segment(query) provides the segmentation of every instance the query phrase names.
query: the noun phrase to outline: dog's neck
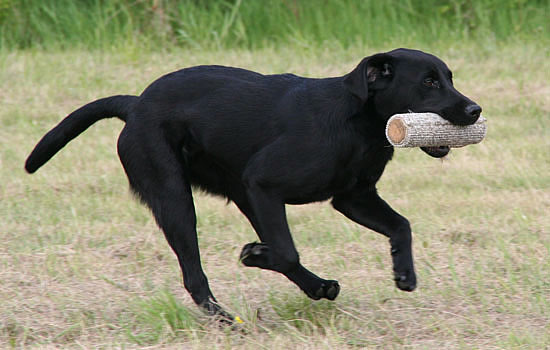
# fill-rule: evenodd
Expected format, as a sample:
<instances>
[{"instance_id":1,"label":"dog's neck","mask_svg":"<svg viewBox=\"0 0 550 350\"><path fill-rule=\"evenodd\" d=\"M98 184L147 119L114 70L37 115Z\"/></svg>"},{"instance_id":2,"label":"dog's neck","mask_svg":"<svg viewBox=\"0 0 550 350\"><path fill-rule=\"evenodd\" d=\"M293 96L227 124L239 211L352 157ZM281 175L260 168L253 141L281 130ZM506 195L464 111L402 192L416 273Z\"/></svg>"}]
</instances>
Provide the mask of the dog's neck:
<instances>
[{"instance_id":1,"label":"dog's neck","mask_svg":"<svg viewBox=\"0 0 550 350\"><path fill-rule=\"evenodd\" d=\"M355 130L371 140L376 139L384 140L384 144L388 142L385 136L385 130L387 121L390 117L385 116L378 112L374 105L373 98L369 98L364 104L359 104L352 118Z\"/></svg>"}]
</instances>

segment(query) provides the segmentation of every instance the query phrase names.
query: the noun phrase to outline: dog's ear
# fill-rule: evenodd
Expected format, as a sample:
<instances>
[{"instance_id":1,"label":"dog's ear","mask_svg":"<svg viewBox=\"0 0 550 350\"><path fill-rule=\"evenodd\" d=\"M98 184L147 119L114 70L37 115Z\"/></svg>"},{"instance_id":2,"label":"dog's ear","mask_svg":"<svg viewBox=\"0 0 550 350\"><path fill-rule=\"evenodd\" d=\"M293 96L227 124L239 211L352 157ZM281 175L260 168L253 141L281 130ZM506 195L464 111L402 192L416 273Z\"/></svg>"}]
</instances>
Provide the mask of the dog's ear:
<instances>
[{"instance_id":1,"label":"dog's ear","mask_svg":"<svg viewBox=\"0 0 550 350\"><path fill-rule=\"evenodd\" d=\"M369 91L371 94L373 90L384 88L393 76L392 58L389 54L382 53L364 58L354 70L344 77L344 84L350 92L364 102L369 98Z\"/></svg>"}]
</instances>

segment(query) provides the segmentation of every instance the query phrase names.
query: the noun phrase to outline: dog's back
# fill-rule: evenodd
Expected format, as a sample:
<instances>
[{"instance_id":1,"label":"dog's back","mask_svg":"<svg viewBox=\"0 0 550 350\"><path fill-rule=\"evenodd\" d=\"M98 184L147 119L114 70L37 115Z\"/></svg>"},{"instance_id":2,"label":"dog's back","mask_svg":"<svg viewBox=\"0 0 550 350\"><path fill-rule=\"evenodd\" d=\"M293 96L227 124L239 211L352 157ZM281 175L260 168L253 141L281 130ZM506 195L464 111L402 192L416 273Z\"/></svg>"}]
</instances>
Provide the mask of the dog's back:
<instances>
[{"instance_id":1,"label":"dog's back","mask_svg":"<svg viewBox=\"0 0 550 350\"><path fill-rule=\"evenodd\" d=\"M138 123L145 130L163 125L165 130L176 143L180 143L191 169L191 177L206 189L210 190L209 178L215 177L211 169L219 169L220 177L241 176L247 164L257 151L283 137L303 151L314 152L308 145L313 143L318 150L325 139L328 143L338 137L338 124L343 125L345 120L337 121L343 114L341 108L349 108L349 101L337 98L341 79L314 79L299 77L293 74L265 75L238 68L218 66L199 66L181 70L162 77L150 85L141 95L135 118L129 119L128 124ZM294 153L293 158L301 156Z\"/></svg>"}]
</instances>

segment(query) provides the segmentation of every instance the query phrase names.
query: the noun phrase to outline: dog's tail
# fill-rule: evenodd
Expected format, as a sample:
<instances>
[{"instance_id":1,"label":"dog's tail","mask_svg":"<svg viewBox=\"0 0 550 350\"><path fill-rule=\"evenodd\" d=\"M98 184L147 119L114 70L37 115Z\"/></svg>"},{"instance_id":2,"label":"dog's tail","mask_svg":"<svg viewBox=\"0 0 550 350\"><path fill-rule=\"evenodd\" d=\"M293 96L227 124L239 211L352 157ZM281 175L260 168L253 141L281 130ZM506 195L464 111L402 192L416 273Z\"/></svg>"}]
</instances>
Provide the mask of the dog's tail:
<instances>
[{"instance_id":1,"label":"dog's tail","mask_svg":"<svg viewBox=\"0 0 550 350\"><path fill-rule=\"evenodd\" d=\"M100 99L87 104L71 113L41 139L27 159L25 165L26 172L33 173L41 167L69 142L83 132L90 126L99 120L116 116L123 121L126 121L131 109L139 97L128 95L118 95Z\"/></svg>"}]
</instances>

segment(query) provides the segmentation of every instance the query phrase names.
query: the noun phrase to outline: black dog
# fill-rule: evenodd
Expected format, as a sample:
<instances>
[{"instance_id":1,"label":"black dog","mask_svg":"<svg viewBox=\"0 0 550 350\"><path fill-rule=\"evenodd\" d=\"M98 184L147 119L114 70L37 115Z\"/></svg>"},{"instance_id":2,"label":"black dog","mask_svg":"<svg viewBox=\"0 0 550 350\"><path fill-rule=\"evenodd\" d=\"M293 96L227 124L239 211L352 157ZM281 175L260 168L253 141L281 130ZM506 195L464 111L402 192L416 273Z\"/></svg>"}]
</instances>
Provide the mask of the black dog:
<instances>
[{"instance_id":1,"label":"black dog","mask_svg":"<svg viewBox=\"0 0 550 350\"><path fill-rule=\"evenodd\" d=\"M454 89L451 70L435 56L414 50L399 49L367 57L350 73L341 77L321 79L302 78L291 74L264 75L242 69L217 66L192 67L168 74L154 82L139 96L112 96L92 102L73 112L43 137L26 161L26 170L32 174L70 141L98 120L115 116L126 122L118 141L118 152L133 191L149 206L179 260L185 286L195 302L212 314L226 315L216 303L201 266L196 233L196 220L191 188L195 186L234 202L251 223L262 242L245 244L240 257L242 264L280 272L297 285L312 299L335 299L340 289L338 281L321 279L301 265L285 217L285 204L300 204L331 199L334 208L355 222L389 237L396 286L405 291L415 290L416 283L411 246L411 232L409 222L395 211L378 196L375 186L394 152L384 135L386 121L394 114L408 112L435 112L456 125L473 124L478 118L482 108ZM450 151L448 147L422 148L432 157L442 157Z\"/></svg>"}]
</instances>

